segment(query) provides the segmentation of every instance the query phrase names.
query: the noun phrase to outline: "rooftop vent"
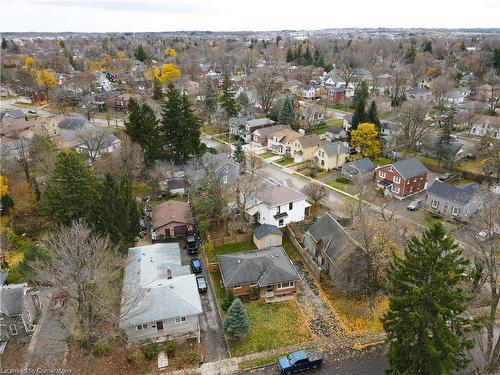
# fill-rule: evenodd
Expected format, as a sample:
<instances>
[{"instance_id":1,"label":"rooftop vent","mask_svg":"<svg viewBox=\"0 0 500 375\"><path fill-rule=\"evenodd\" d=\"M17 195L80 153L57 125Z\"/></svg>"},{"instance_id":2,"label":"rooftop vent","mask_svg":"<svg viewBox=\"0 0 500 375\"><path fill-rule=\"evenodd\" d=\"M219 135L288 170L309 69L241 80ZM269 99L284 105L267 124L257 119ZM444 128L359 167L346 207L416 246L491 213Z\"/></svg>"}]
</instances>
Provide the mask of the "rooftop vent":
<instances>
[{"instance_id":1,"label":"rooftop vent","mask_svg":"<svg viewBox=\"0 0 500 375\"><path fill-rule=\"evenodd\" d=\"M170 267L167 267L167 279L172 279L172 271Z\"/></svg>"},{"instance_id":2,"label":"rooftop vent","mask_svg":"<svg viewBox=\"0 0 500 375\"><path fill-rule=\"evenodd\" d=\"M237 262L238 262L239 265L241 262L241 260L239 258Z\"/></svg>"}]
</instances>

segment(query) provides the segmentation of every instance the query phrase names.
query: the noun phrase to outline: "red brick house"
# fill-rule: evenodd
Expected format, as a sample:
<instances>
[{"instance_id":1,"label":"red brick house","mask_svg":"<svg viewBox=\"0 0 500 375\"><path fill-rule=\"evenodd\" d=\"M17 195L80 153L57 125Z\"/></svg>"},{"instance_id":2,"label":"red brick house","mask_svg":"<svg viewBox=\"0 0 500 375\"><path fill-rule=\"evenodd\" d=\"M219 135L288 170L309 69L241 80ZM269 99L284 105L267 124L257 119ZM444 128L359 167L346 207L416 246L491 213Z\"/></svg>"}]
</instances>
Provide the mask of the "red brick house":
<instances>
[{"instance_id":1,"label":"red brick house","mask_svg":"<svg viewBox=\"0 0 500 375\"><path fill-rule=\"evenodd\" d=\"M346 91L345 87L339 87L335 88L332 88L328 90L328 101L336 103L342 102L345 98L345 95Z\"/></svg>"},{"instance_id":2,"label":"red brick house","mask_svg":"<svg viewBox=\"0 0 500 375\"><path fill-rule=\"evenodd\" d=\"M386 193L393 196L398 199L402 199L418 193L424 190L426 185L428 170L417 158L412 158L399 161L395 163L380 167L375 170L375 179L377 186L383 188Z\"/></svg>"}]
</instances>

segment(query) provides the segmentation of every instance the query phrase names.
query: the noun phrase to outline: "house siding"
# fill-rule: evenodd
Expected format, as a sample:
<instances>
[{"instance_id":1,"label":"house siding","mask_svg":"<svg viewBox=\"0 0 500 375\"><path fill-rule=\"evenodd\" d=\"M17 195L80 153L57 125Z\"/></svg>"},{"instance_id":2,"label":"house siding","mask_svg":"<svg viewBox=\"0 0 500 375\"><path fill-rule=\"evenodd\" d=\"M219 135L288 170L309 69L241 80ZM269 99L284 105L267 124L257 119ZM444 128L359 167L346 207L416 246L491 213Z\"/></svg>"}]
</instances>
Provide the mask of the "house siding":
<instances>
[{"instance_id":1,"label":"house siding","mask_svg":"<svg viewBox=\"0 0 500 375\"><path fill-rule=\"evenodd\" d=\"M292 222L299 222L304 220L305 217L306 201L304 200L292 202L293 206L291 210L289 210L289 203L284 204L280 206L280 213L287 212L288 216L281 218L283 221L280 225L280 219L275 219L274 217L277 213L278 206L269 207L261 203L259 206L259 210L260 216L258 222L261 224L269 224L274 225L280 227L284 227L288 224Z\"/></svg>"},{"instance_id":2,"label":"house siding","mask_svg":"<svg viewBox=\"0 0 500 375\"><path fill-rule=\"evenodd\" d=\"M269 247L280 246L282 245L282 235L278 234L271 233L262 237L259 239L256 238L254 234L253 239L253 241L259 250L262 249Z\"/></svg>"},{"instance_id":3,"label":"house siding","mask_svg":"<svg viewBox=\"0 0 500 375\"><path fill-rule=\"evenodd\" d=\"M124 327L124 331L127 336L129 344L130 343L155 340L162 341L173 339L196 337L199 337L199 322L198 315L195 315L186 317L186 322L176 323L175 318L162 320L163 324L163 330L159 331L157 330L156 325L157 321L144 323L142 324L147 324L147 328L137 329L137 325Z\"/></svg>"},{"instance_id":4,"label":"house siding","mask_svg":"<svg viewBox=\"0 0 500 375\"><path fill-rule=\"evenodd\" d=\"M389 165L378 168L375 173L375 180L377 185L381 186L380 183L384 180L392 181L392 185L389 189L395 198L402 199L418 193L424 190L426 185L427 177L427 173L422 174L408 179L404 179L397 170L393 169L391 170L392 165ZM394 182L394 177L399 177L399 183ZM381 172L383 175L385 172L385 176L381 176Z\"/></svg>"},{"instance_id":5,"label":"house siding","mask_svg":"<svg viewBox=\"0 0 500 375\"><path fill-rule=\"evenodd\" d=\"M319 148L314 155L317 160L318 165L320 168L329 170L338 168L345 164L347 159L348 155L344 153L341 153L329 156L324 152L323 148Z\"/></svg>"},{"instance_id":6,"label":"house siding","mask_svg":"<svg viewBox=\"0 0 500 375\"><path fill-rule=\"evenodd\" d=\"M178 226L186 225L188 233L193 231L193 225L188 223L174 222L172 222L154 229L154 231L157 236L162 235L164 235L168 237L175 237L174 230L175 227Z\"/></svg>"},{"instance_id":7,"label":"house siding","mask_svg":"<svg viewBox=\"0 0 500 375\"><path fill-rule=\"evenodd\" d=\"M437 212L443 215L455 217L466 218L478 211L481 205L479 199L475 197L467 204L458 203L448 199L441 197L430 192L428 192L425 199L425 204L428 209L432 211ZM437 202L437 206L433 207L432 202ZM457 208L459 212L456 212ZM454 209L456 214L454 214Z\"/></svg>"}]
</instances>

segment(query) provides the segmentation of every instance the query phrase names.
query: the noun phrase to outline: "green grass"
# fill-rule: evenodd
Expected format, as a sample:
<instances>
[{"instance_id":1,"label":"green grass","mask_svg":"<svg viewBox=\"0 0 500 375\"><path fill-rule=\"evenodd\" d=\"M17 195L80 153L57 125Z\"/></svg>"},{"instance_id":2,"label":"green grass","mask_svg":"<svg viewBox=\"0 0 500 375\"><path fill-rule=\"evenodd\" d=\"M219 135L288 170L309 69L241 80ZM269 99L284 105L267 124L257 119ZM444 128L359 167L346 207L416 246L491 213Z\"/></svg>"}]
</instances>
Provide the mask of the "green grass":
<instances>
[{"instance_id":1,"label":"green grass","mask_svg":"<svg viewBox=\"0 0 500 375\"><path fill-rule=\"evenodd\" d=\"M353 112L353 109L350 108L340 103L336 103L332 104L327 104L327 107L334 109L335 109L351 113Z\"/></svg>"},{"instance_id":2,"label":"green grass","mask_svg":"<svg viewBox=\"0 0 500 375\"><path fill-rule=\"evenodd\" d=\"M282 245L285 251L289 257L292 261L298 261L302 260L302 258L300 254L293 244L292 243L289 237L288 233L284 232L282 239Z\"/></svg>"},{"instance_id":3,"label":"green grass","mask_svg":"<svg viewBox=\"0 0 500 375\"><path fill-rule=\"evenodd\" d=\"M373 160L373 162L378 166L382 166L390 164L394 162L393 160L387 158L381 157L379 157Z\"/></svg>"},{"instance_id":4,"label":"green grass","mask_svg":"<svg viewBox=\"0 0 500 375\"><path fill-rule=\"evenodd\" d=\"M333 126L342 127L343 125L343 119L335 118L334 119L330 119L326 122L327 126Z\"/></svg>"},{"instance_id":5,"label":"green grass","mask_svg":"<svg viewBox=\"0 0 500 375\"><path fill-rule=\"evenodd\" d=\"M151 186L146 182L142 182L134 184L132 189L135 196L143 196L151 193Z\"/></svg>"},{"instance_id":6,"label":"green grass","mask_svg":"<svg viewBox=\"0 0 500 375\"><path fill-rule=\"evenodd\" d=\"M286 166L294 163L294 160L292 158L286 157L284 157L280 159L275 163L281 166Z\"/></svg>"},{"instance_id":7,"label":"green grass","mask_svg":"<svg viewBox=\"0 0 500 375\"><path fill-rule=\"evenodd\" d=\"M344 183L337 181L334 179L330 181L327 184L330 186L343 191L346 192L348 192L348 186Z\"/></svg>"},{"instance_id":8,"label":"green grass","mask_svg":"<svg viewBox=\"0 0 500 375\"><path fill-rule=\"evenodd\" d=\"M313 339L306 320L302 314L296 301L294 300L284 301L277 303L270 303L260 300L261 301L251 302L245 305L250 322L250 330L249 334L246 338L239 340L228 340L228 345L232 356L242 356L252 353L266 351L301 343L307 342Z\"/></svg>"},{"instance_id":9,"label":"green grass","mask_svg":"<svg viewBox=\"0 0 500 375\"><path fill-rule=\"evenodd\" d=\"M222 315L223 315L223 313L220 307L222 303L224 296L224 291L222 287L221 286L221 275L219 271L211 271L210 274L212 279L213 285L212 285L216 299L217 304Z\"/></svg>"},{"instance_id":10,"label":"green grass","mask_svg":"<svg viewBox=\"0 0 500 375\"><path fill-rule=\"evenodd\" d=\"M423 155L419 155L418 157L417 155L417 160L418 158L421 162L433 165L440 165L440 161L438 159L428 156Z\"/></svg>"},{"instance_id":11,"label":"green grass","mask_svg":"<svg viewBox=\"0 0 500 375\"><path fill-rule=\"evenodd\" d=\"M259 154L259 156L265 159L270 158L274 156L278 156L277 155L269 151L267 151L261 154Z\"/></svg>"},{"instance_id":12,"label":"green grass","mask_svg":"<svg viewBox=\"0 0 500 375\"><path fill-rule=\"evenodd\" d=\"M245 251L257 249L253 241L246 241L244 242L223 245L214 247L214 251L211 255L209 259L210 262L217 262L216 255L231 254L232 253Z\"/></svg>"},{"instance_id":13,"label":"green grass","mask_svg":"<svg viewBox=\"0 0 500 375\"><path fill-rule=\"evenodd\" d=\"M219 126L215 124L206 124L201 127L201 131L206 134L211 135L219 134L224 132L225 130L224 128Z\"/></svg>"},{"instance_id":14,"label":"green grass","mask_svg":"<svg viewBox=\"0 0 500 375\"><path fill-rule=\"evenodd\" d=\"M380 118L381 119L385 119L383 120L389 119L393 117L394 117L394 111L389 111L384 113L379 116Z\"/></svg>"},{"instance_id":15,"label":"green grass","mask_svg":"<svg viewBox=\"0 0 500 375\"><path fill-rule=\"evenodd\" d=\"M223 134L213 137L213 139L217 140L231 144L232 144L235 142L233 138L227 133Z\"/></svg>"}]
</instances>

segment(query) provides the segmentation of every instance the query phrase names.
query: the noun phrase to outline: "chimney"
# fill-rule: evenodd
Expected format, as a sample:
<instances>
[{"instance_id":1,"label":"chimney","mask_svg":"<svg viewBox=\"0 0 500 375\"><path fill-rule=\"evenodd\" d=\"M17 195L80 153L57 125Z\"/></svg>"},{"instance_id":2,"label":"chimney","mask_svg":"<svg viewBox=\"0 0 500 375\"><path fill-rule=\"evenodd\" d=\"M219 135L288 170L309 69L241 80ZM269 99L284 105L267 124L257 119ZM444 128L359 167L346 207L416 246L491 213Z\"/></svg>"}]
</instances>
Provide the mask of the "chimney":
<instances>
[{"instance_id":1,"label":"chimney","mask_svg":"<svg viewBox=\"0 0 500 375\"><path fill-rule=\"evenodd\" d=\"M172 279L172 272L170 267L167 267L167 279Z\"/></svg>"}]
</instances>

